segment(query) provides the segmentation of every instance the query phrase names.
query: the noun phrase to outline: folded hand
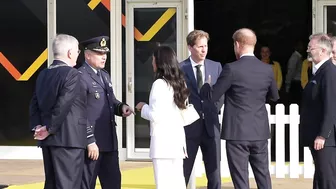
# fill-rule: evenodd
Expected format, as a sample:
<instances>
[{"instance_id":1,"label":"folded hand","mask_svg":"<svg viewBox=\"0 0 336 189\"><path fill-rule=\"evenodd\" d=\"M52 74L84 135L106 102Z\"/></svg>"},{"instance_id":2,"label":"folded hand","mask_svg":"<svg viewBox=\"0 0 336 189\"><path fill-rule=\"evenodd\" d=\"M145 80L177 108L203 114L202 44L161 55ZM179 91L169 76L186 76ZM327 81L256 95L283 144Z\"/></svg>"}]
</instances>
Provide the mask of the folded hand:
<instances>
[{"instance_id":1,"label":"folded hand","mask_svg":"<svg viewBox=\"0 0 336 189\"><path fill-rule=\"evenodd\" d=\"M36 140L43 140L49 136L49 132L47 130L46 126L40 126L42 127L37 126L35 129L34 138Z\"/></svg>"}]
</instances>

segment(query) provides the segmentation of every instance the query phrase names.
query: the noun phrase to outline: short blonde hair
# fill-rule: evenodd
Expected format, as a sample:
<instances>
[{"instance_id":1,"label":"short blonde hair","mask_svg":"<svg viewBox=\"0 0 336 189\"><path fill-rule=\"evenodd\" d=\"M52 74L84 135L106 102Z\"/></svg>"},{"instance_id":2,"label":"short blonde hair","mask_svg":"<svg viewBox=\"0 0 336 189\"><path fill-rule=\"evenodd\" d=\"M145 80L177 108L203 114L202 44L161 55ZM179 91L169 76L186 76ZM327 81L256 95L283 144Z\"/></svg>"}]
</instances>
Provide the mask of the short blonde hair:
<instances>
[{"instance_id":1,"label":"short blonde hair","mask_svg":"<svg viewBox=\"0 0 336 189\"><path fill-rule=\"evenodd\" d=\"M202 30L193 30L195 31L191 31L186 38L187 45L190 46L194 46L197 39L198 40L200 38L201 38L205 37L208 41L210 40L209 35L208 33Z\"/></svg>"},{"instance_id":2,"label":"short blonde hair","mask_svg":"<svg viewBox=\"0 0 336 189\"><path fill-rule=\"evenodd\" d=\"M234 33L232 37L235 43L236 40L240 45L245 46L255 46L257 41L257 38L254 31L248 28L241 28Z\"/></svg>"}]
</instances>

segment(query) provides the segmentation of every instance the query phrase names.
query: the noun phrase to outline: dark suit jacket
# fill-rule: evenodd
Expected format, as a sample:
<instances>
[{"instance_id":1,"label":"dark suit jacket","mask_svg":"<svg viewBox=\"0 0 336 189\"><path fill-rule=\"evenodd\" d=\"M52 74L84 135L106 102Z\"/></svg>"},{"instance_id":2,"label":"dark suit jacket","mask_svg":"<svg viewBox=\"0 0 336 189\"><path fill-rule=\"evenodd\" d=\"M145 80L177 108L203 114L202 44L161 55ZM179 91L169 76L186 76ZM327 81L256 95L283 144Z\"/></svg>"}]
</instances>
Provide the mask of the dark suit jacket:
<instances>
[{"instance_id":1,"label":"dark suit jacket","mask_svg":"<svg viewBox=\"0 0 336 189\"><path fill-rule=\"evenodd\" d=\"M67 147L86 148L87 144L87 129L90 136L90 128L87 123L86 101L83 89L80 82L80 74L76 69L68 66L63 62L55 60L50 67L43 70L39 75L36 82L36 89L30 104L30 123L31 129L38 125L46 125L50 135L44 140L38 143L42 146L54 146Z\"/></svg>"},{"instance_id":2,"label":"dark suit jacket","mask_svg":"<svg viewBox=\"0 0 336 189\"><path fill-rule=\"evenodd\" d=\"M210 137L219 136L220 128L220 124L218 118L218 114L223 104L223 98L217 101L214 108L213 104L203 100L198 92L195 75L189 58L180 63L180 68L184 73L187 86L190 91L189 103L193 104L202 119L204 116L204 120L207 132ZM205 71L205 76L204 80L206 80L210 74L211 76L211 83L214 84L221 73L222 67L220 63L207 59L204 61ZM185 128L186 137L189 138L201 137L204 127L203 122L197 121L192 124L183 128Z\"/></svg>"},{"instance_id":3,"label":"dark suit jacket","mask_svg":"<svg viewBox=\"0 0 336 189\"><path fill-rule=\"evenodd\" d=\"M243 56L237 61L225 65L222 72L215 85L212 86L212 93L209 84L205 84L201 89L202 96L209 98L215 103L225 92L225 101L222 134L222 139L229 140L249 140L247 141L264 140L270 138L270 134L267 110L266 111L265 102L268 95L274 102L279 99L276 83L271 65L264 64L254 56Z\"/></svg>"},{"instance_id":4,"label":"dark suit jacket","mask_svg":"<svg viewBox=\"0 0 336 189\"><path fill-rule=\"evenodd\" d=\"M89 122L94 128L94 135L95 139L100 151L114 151L118 150L118 143L116 130L115 115L122 116L122 103L116 99L114 94L110 77L107 71L101 69L101 74L103 82L101 80L94 71L87 63L83 63L79 70L82 74L82 78L84 89L84 95L87 100L87 104L88 118Z\"/></svg>"},{"instance_id":5,"label":"dark suit jacket","mask_svg":"<svg viewBox=\"0 0 336 189\"><path fill-rule=\"evenodd\" d=\"M328 60L320 67L304 88L301 106L301 110L300 123L304 146L313 146L315 138L318 136L322 136L326 139L325 146L335 146L335 134L336 112L336 67L332 64L331 60Z\"/></svg>"}]
</instances>

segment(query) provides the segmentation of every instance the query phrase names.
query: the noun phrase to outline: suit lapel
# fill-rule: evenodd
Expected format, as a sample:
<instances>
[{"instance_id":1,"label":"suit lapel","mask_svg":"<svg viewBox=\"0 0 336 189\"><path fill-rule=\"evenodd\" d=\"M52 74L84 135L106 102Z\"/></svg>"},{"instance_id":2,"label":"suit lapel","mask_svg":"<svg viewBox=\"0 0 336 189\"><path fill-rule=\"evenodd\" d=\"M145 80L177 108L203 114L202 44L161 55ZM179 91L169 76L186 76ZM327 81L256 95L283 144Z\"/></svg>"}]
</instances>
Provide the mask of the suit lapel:
<instances>
[{"instance_id":1,"label":"suit lapel","mask_svg":"<svg viewBox=\"0 0 336 189\"><path fill-rule=\"evenodd\" d=\"M206 58L204 61L204 65L205 73L204 84L208 79L209 75L213 75L211 73L212 68L211 70L211 65L207 60Z\"/></svg>"},{"instance_id":2,"label":"suit lapel","mask_svg":"<svg viewBox=\"0 0 336 189\"><path fill-rule=\"evenodd\" d=\"M110 86L110 81L108 79L107 74L103 71L101 71L101 75L102 77L103 83L106 89L108 89Z\"/></svg>"},{"instance_id":3,"label":"suit lapel","mask_svg":"<svg viewBox=\"0 0 336 189\"><path fill-rule=\"evenodd\" d=\"M197 84L196 85L196 80L192 66L189 58L188 57L185 68L185 73L186 75L189 79L192 85L192 86L197 93L198 93Z\"/></svg>"}]
</instances>

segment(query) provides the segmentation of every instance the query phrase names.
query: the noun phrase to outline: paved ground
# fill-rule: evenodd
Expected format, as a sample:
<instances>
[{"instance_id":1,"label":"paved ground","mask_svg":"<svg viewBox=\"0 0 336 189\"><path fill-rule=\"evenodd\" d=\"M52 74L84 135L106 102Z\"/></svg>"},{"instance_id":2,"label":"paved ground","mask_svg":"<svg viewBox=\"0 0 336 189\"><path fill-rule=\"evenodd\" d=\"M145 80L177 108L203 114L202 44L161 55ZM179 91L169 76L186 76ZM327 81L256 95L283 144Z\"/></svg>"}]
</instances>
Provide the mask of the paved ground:
<instances>
[{"instance_id":1,"label":"paved ground","mask_svg":"<svg viewBox=\"0 0 336 189\"><path fill-rule=\"evenodd\" d=\"M44 181L43 166L42 161L38 160L0 160L0 188L2 188L1 185L17 185L35 183ZM273 189L304 189L311 188L312 183L312 179L302 179L304 178L296 179L290 179L288 178L284 179L280 179L272 178ZM122 171L127 170L151 166L151 162L121 162L120 166L121 166ZM230 183L223 183L222 189L233 189L233 185L229 182ZM251 189L257 189L257 188L253 179L251 179ZM202 187L201 189L206 189L206 187Z\"/></svg>"},{"instance_id":2,"label":"paved ground","mask_svg":"<svg viewBox=\"0 0 336 189\"><path fill-rule=\"evenodd\" d=\"M273 177L272 178L272 185L273 189L308 189L312 188L312 180L310 179L302 179L304 178L296 179L288 179L290 178L282 179L277 179ZM234 188L231 182L229 183L223 183L222 185L222 189L234 189ZM250 181L250 188L253 189L257 189L255 182L252 178ZM204 189L206 189L206 187L201 188Z\"/></svg>"}]
</instances>

